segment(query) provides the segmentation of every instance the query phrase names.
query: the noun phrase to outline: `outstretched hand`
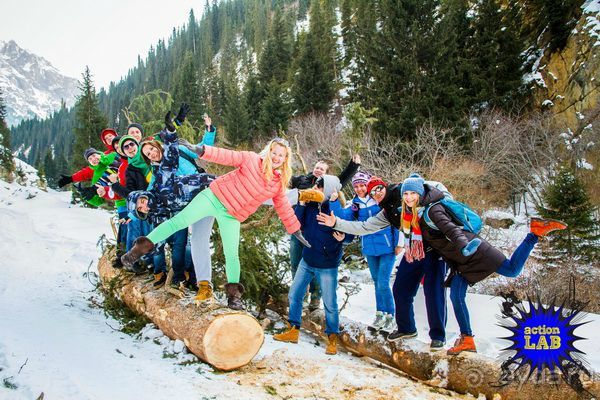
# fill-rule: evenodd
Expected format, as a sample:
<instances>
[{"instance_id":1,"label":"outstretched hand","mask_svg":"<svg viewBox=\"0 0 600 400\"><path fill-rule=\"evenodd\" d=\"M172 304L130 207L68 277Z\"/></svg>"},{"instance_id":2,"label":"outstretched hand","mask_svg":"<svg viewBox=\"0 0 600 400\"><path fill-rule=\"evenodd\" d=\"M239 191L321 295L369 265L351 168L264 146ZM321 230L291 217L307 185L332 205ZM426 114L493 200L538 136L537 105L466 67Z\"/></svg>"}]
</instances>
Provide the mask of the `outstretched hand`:
<instances>
[{"instance_id":1,"label":"outstretched hand","mask_svg":"<svg viewBox=\"0 0 600 400\"><path fill-rule=\"evenodd\" d=\"M198 156L202 156L204 153L204 145L193 145L186 140L182 138L179 138L179 144L182 145L198 155Z\"/></svg>"},{"instance_id":2,"label":"outstretched hand","mask_svg":"<svg viewBox=\"0 0 600 400\"><path fill-rule=\"evenodd\" d=\"M174 121L177 126L181 126L184 122L186 117L190 110L190 106L186 103L182 103L180 107L179 111Z\"/></svg>"},{"instance_id":3,"label":"outstretched hand","mask_svg":"<svg viewBox=\"0 0 600 400\"><path fill-rule=\"evenodd\" d=\"M337 241L341 242L343 241L345 237L345 233L337 231L335 231L333 232L333 236Z\"/></svg>"},{"instance_id":4,"label":"outstretched hand","mask_svg":"<svg viewBox=\"0 0 600 400\"><path fill-rule=\"evenodd\" d=\"M208 128L212 125L212 121L211 117L210 117L205 113L203 116L204 122L206 127Z\"/></svg>"},{"instance_id":5,"label":"outstretched hand","mask_svg":"<svg viewBox=\"0 0 600 400\"><path fill-rule=\"evenodd\" d=\"M333 211L331 211L330 215L321 212L318 214L316 218L319 224L331 227L334 227L336 223L336 218L334 215Z\"/></svg>"},{"instance_id":6,"label":"outstretched hand","mask_svg":"<svg viewBox=\"0 0 600 400\"><path fill-rule=\"evenodd\" d=\"M295 236L302 245L308 248L311 248L311 246L309 242L305 239L301 231L302 230L298 230L291 235Z\"/></svg>"},{"instance_id":7,"label":"outstretched hand","mask_svg":"<svg viewBox=\"0 0 600 400\"><path fill-rule=\"evenodd\" d=\"M60 174L60 178L59 178L57 183L59 187L62 187L67 185L68 184L73 182L72 176L64 174Z\"/></svg>"}]
</instances>

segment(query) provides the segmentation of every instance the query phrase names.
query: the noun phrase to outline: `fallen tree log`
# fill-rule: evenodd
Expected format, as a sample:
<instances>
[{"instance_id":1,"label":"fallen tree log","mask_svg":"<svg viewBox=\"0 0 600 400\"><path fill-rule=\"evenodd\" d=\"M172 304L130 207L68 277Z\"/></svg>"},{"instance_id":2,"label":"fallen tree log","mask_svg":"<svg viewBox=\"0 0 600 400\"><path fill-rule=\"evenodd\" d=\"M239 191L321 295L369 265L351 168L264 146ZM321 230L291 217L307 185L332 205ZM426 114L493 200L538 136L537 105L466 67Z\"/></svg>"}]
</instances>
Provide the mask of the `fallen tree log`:
<instances>
[{"instance_id":1,"label":"fallen tree log","mask_svg":"<svg viewBox=\"0 0 600 400\"><path fill-rule=\"evenodd\" d=\"M539 382L535 382L535 374L528 380L523 376L517 377L509 384L501 385L501 369L500 362L489 357L475 353L466 353L456 356L447 356L445 351L430 352L428 344L415 340L411 340L398 344L390 343L381 335L370 331L365 324L341 318L342 333L340 338L341 345L348 351L359 356L365 356L399 370L430 385L444 388L465 394L469 393L477 397L482 393L488 399L524 399L564 400L596 397L600 399L600 377L597 373L591 378L581 376L583 386L588 393L579 393L565 383L562 377L547 372ZM303 328L319 336L324 337L325 318L322 310L316 310L303 319Z\"/></svg>"},{"instance_id":2,"label":"fallen tree log","mask_svg":"<svg viewBox=\"0 0 600 400\"><path fill-rule=\"evenodd\" d=\"M105 252L99 261L98 268L101 284L110 292L114 291L125 304L134 311L147 317L153 322L170 338L182 340L191 352L204 361L221 370L227 371L236 369L249 363L258 352L264 341L264 333L262 328L254 317L245 312L232 310L218 303L203 307L195 305L192 298L179 299L164 290L152 290L152 283L147 283L147 276L137 277L118 269L113 269L110 261L114 256L114 251L110 250Z\"/></svg>"}]
</instances>

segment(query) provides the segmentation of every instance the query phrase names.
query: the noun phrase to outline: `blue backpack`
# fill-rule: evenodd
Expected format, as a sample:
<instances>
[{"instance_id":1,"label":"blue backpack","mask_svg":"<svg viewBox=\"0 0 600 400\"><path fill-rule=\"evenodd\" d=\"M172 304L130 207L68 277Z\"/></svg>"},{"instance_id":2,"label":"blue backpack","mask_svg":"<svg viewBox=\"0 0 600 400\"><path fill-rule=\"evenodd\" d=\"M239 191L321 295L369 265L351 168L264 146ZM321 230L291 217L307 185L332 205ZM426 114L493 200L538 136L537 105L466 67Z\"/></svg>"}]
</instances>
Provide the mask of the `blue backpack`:
<instances>
[{"instance_id":1,"label":"blue backpack","mask_svg":"<svg viewBox=\"0 0 600 400\"><path fill-rule=\"evenodd\" d=\"M451 217L461 228L463 230L476 234L480 233L483 223L481 217L467 205L458 201L454 200L447 190L442 190L446 196L443 199L437 202L429 204L424 211L423 215L425 221L430 228L437 230L439 230L429 216L429 212L432 206L439 204L443 206ZM437 185L431 185L435 187Z\"/></svg>"}]
</instances>

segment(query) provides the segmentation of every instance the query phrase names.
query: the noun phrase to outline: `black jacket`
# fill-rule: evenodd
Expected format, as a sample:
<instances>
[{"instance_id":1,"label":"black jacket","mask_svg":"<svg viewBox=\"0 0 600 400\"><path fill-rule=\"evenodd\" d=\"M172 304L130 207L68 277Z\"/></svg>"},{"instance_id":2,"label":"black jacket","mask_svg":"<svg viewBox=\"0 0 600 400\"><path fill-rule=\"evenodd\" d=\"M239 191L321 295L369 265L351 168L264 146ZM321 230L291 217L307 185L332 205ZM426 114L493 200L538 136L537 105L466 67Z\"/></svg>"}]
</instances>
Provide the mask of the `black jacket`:
<instances>
[{"instance_id":1,"label":"black jacket","mask_svg":"<svg viewBox=\"0 0 600 400\"><path fill-rule=\"evenodd\" d=\"M429 211L430 218L439 230L432 229L421 217L420 224L424 241L442 256L451 268L457 273L463 276L468 283L472 285L484 279L493 273L499 268L506 258L503 253L475 234L462 230L453 220L442 204L435 204ZM445 195L436 188L425 185L425 193L420 202L420 206L426 206L442 199ZM468 257L462 255L461 250L476 236L482 241L475 253Z\"/></svg>"},{"instance_id":2,"label":"black jacket","mask_svg":"<svg viewBox=\"0 0 600 400\"><path fill-rule=\"evenodd\" d=\"M126 199L130 192L140 190L146 190L148 186L148 182L147 182L142 170L130 164L129 164L125 172L125 187L119 183L115 183L112 185L113 191L123 198Z\"/></svg>"},{"instance_id":3,"label":"black jacket","mask_svg":"<svg viewBox=\"0 0 600 400\"><path fill-rule=\"evenodd\" d=\"M400 192L400 185L387 185L386 192L385 196L379 204L379 206L383 211L386 218L390 223L393 226L398 229L400 229L401 210L402 202L402 196Z\"/></svg>"}]
</instances>

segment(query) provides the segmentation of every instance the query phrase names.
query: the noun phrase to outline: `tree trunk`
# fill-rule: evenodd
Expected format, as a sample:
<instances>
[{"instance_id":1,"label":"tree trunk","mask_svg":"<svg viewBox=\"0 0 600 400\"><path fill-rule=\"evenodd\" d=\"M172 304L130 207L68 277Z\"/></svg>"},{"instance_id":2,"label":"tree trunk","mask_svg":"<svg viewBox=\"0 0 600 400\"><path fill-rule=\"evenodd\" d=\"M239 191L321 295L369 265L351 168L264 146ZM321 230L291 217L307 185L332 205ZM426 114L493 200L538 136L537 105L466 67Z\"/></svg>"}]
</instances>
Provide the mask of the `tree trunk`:
<instances>
[{"instance_id":1,"label":"tree trunk","mask_svg":"<svg viewBox=\"0 0 600 400\"><path fill-rule=\"evenodd\" d=\"M510 385L500 386L501 369L499 361L480 354L472 353L465 353L458 356L447 356L445 350L430 353L429 345L415 340L408 340L406 345L390 343L381 334L373 333L363 324L341 318L342 329L340 339L341 347L358 356L365 356L402 371L433 386L443 387L461 393L469 393L477 397L483 393L487 399L518 399L529 400L533 399L556 400L579 399L583 396L567 385L561 377L553 376L547 371L543 375L540 383L535 383L535 373L528 382L523 378L516 378ZM324 337L325 320L323 310L318 310L303 319L303 328ZM600 378L597 373L592 379L582 375L583 387L598 399L600 395Z\"/></svg>"},{"instance_id":2,"label":"tree trunk","mask_svg":"<svg viewBox=\"0 0 600 400\"><path fill-rule=\"evenodd\" d=\"M146 283L148 276L136 277L123 271L112 268L110 259L114 258L114 251L107 251L100 260L98 266L101 281L103 286L120 297L129 308L153 321L169 338L182 340L191 352L204 361L221 370L227 371L239 368L249 363L258 352L264 341L264 332L256 319L246 312L232 310L218 303L200 307L194 304L193 298L178 299L164 290L153 290L152 283Z\"/></svg>"}]
</instances>

